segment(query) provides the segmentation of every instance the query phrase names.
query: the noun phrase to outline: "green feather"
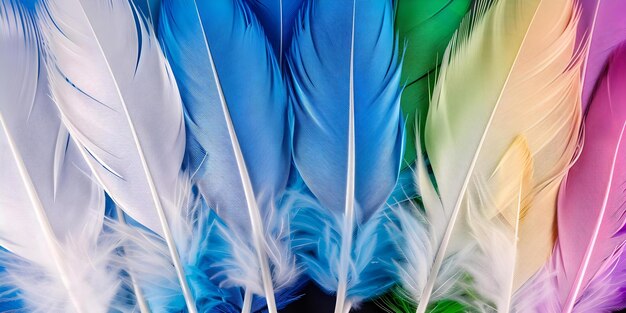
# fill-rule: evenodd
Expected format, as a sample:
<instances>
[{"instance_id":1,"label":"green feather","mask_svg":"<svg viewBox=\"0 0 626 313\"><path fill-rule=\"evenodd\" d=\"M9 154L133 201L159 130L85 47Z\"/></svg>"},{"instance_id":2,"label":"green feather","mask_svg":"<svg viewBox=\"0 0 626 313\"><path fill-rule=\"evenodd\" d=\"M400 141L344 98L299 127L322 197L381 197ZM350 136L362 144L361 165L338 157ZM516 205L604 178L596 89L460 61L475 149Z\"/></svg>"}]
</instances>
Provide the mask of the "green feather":
<instances>
[{"instance_id":1,"label":"green feather","mask_svg":"<svg viewBox=\"0 0 626 313\"><path fill-rule=\"evenodd\" d=\"M430 94L436 78L436 73L447 45L465 15L471 6L473 0L397 0L396 11L396 29L398 33L400 46L405 52L403 63L401 79L402 84L406 86L403 92L401 103L402 111L407 122L405 135L406 145L404 157L403 168L409 165L415 160L416 122L422 130L429 103ZM415 120L418 115L420 120Z\"/></svg>"}]
</instances>

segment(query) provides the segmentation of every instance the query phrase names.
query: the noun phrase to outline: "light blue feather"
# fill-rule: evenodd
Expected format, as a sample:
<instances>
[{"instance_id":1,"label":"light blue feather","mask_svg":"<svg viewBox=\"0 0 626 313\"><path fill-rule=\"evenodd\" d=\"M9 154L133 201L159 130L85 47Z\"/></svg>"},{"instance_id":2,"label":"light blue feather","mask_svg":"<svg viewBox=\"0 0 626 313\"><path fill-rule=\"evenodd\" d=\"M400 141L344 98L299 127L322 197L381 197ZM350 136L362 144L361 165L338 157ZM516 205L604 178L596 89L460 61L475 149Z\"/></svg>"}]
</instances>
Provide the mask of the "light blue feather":
<instances>
[{"instance_id":1,"label":"light blue feather","mask_svg":"<svg viewBox=\"0 0 626 313\"><path fill-rule=\"evenodd\" d=\"M282 56L290 45L293 33L294 26L300 10L305 0L247 0L251 8L254 12L264 29L278 59L282 61Z\"/></svg>"},{"instance_id":2,"label":"light blue feather","mask_svg":"<svg viewBox=\"0 0 626 313\"><path fill-rule=\"evenodd\" d=\"M299 205L293 218L294 245L310 276L327 292L338 293L338 306L343 306L342 279L347 282L346 302L348 306L383 293L394 281L393 263L399 256L394 247L393 220L383 208L398 179L403 149L403 123L400 113L399 57L394 36L392 1L370 0L352 1L348 0L330 1L309 0L305 5L294 32L294 37L287 58L291 74L291 85L293 89L293 152L295 165L315 201ZM354 120L354 199L355 221L346 220L349 173L349 137L351 88L353 78ZM342 260L342 249L347 249L350 260ZM346 236L352 236L353 240L345 240ZM351 70L351 57L354 62Z\"/></svg>"}]
</instances>

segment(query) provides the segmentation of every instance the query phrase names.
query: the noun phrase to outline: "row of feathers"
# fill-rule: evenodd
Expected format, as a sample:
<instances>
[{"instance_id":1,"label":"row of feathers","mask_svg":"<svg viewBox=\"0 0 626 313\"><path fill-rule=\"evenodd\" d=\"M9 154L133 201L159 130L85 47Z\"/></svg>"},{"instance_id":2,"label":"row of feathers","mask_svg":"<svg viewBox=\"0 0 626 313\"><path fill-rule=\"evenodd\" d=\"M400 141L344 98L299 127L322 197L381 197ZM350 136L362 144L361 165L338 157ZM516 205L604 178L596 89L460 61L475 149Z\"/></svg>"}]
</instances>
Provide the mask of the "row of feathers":
<instances>
[{"instance_id":1,"label":"row of feathers","mask_svg":"<svg viewBox=\"0 0 626 313\"><path fill-rule=\"evenodd\" d=\"M161 0L0 0L0 309L4 312L244 312L276 312L298 298L308 280L336 298L335 313L345 313L374 298L390 312L611 312L626 306L626 149L626 25L623 0Z\"/></svg>"}]
</instances>

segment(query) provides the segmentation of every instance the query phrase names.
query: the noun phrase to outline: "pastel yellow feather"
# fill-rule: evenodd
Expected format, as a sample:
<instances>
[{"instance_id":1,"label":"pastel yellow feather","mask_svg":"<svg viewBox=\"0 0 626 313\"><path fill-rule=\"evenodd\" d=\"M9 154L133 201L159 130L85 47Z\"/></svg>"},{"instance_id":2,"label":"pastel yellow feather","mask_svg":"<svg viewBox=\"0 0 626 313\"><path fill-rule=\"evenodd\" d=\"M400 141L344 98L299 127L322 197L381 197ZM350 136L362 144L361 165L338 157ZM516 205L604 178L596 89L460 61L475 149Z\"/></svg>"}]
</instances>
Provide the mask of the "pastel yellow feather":
<instances>
[{"instance_id":1,"label":"pastel yellow feather","mask_svg":"<svg viewBox=\"0 0 626 313\"><path fill-rule=\"evenodd\" d=\"M513 260L525 260L509 266L516 267L513 283L513 291L545 263L551 252L554 242L554 219L557 188L575 153L581 120L580 83L581 63L575 51L576 27L578 16L573 0L498 0L489 7L483 3L484 14L462 29L447 51L425 126L425 147L433 169L443 209L431 209L425 202L426 212L433 226L434 246L439 248L421 300L428 302L438 273L444 259L464 248L473 237L461 234L472 227L469 223L490 223L495 216L501 217L511 225L520 225L510 229L520 238ZM532 158L531 169L521 170L517 166L509 170L524 174L529 186L515 192L513 186L499 182L493 186L487 183L489 202L498 204L497 212L483 212L484 220L469 219L465 204L468 197L484 200L485 186L476 186L477 182L489 182L501 162L506 162L506 153L516 140L523 137ZM508 208L522 193L523 197L519 202L519 223L513 223L513 217ZM474 210L489 210L488 206L469 206ZM418 312L424 312L427 303L421 303ZM501 277L501 281L508 281L511 277ZM479 190L483 195L470 195Z\"/></svg>"}]
</instances>

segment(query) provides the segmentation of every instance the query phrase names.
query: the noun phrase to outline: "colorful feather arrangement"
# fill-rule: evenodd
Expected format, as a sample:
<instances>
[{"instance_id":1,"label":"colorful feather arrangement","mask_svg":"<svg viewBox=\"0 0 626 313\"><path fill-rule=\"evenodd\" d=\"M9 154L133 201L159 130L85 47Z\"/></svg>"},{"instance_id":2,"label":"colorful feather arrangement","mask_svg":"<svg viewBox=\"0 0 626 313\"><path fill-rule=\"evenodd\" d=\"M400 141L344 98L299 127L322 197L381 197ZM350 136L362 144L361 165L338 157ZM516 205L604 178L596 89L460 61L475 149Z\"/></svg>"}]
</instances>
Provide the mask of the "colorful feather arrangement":
<instances>
[{"instance_id":1,"label":"colorful feather arrangement","mask_svg":"<svg viewBox=\"0 0 626 313\"><path fill-rule=\"evenodd\" d=\"M0 0L0 312L177 312L272 312L530 312L618 312L626 307L624 160L626 117L626 28L619 0Z\"/></svg>"}]
</instances>

